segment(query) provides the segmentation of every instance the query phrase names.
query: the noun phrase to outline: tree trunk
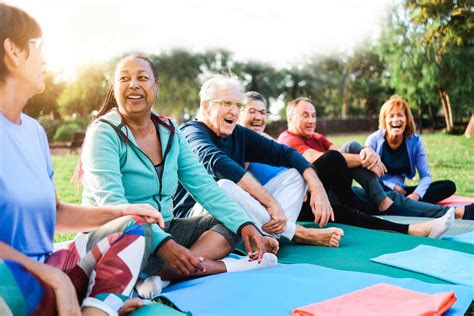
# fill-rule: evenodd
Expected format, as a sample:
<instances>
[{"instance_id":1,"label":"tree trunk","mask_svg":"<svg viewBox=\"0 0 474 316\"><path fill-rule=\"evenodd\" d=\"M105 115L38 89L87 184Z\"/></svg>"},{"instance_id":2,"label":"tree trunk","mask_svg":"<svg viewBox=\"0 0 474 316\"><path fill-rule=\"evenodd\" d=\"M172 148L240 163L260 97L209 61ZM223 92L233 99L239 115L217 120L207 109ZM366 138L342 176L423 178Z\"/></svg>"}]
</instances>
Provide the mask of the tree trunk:
<instances>
[{"instance_id":1,"label":"tree trunk","mask_svg":"<svg viewBox=\"0 0 474 316\"><path fill-rule=\"evenodd\" d=\"M341 116L344 120L345 119L348 117L347 112L348 112L347 109L347 103L345 94L343 94L342 99L342 101Z\"/></svg>"},{"instance_id":2,"label":"tree trunk","mask_svg":"<svg viewBox=\"0 0 474 316\"><path fill-rule=\"evenodd\" d=\"M466 138L474 137L474 114L473 114L470 119L469 123L466 129L464 134Z\"/></svg>"},{"instance_id":3,"label":"tree trunk","mask_svg":"<svg viewBox=\"0 0 474 316\"><path fill-rule=\"evenodd\" d=\"M422 133L423 124L422 126L423 113L422 104L421 102L418 110L418 127L420 136Z\"/></svg>"},{"instance_id":4,"label":"tree trunk","mask_svg":"<svg viewBox=\"0 0 474 316\"><path fill-rule=\"evenodd\" d=\"M347 69L345 69L342 77L340 90L342 95L341 118L345 119L348 117L347 98L347 87L348 73Z\"/></svg>"},{"instance_id":5,"label":"tree trunk","mask_svg":"<svg viewBox=\"0 0 474 316\"><path fill-rule=\"evenodd\" d=\"M453 129L453 124L451 107L448 94L447 93L445 89L439 88L439 92L441 103L442 103L443 111L445 117L446 127L446 131L450 133Z\"/></svg>"},{"instance_id":6,"label":"tree trunk","mask_svg":"<svg viewBox=\"0 0 474 316\"><path fill-rule=\"evenodd\" d=\"M436 120L434 112L433 106L430 102L429 107L429 114L431 123L430 130L430 131L434 131L436 127Z\"/></svg>"}]
</instances>

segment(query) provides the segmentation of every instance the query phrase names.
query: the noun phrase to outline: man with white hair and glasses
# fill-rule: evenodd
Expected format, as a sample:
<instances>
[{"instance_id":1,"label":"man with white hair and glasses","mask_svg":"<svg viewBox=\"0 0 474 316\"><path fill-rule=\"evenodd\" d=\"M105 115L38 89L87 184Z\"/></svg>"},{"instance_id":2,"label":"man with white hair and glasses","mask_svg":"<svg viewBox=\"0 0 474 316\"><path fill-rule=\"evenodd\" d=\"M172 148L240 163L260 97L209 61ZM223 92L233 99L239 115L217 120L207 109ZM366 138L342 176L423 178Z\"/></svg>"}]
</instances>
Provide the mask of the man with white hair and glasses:
<instances>
[{"instance_id":1,"label":"man with white hair and glasses","mask_svg":"<svg viewBox=\"0 0 474 316\"><path fill-rule=\"evenodd\" d=\"M282 236L297 243L333 246L338 246L343 232L338 228L328 228L324 229L306 228L295 224L307 189L311 192L310 203L316 222L323 226L334 219L333 211L329 203L325 190L312 167L299 153L289 147L277 143L248 129L237 124L244 97L242 84L235 77L217 75L204 82L200 92L200 109L196 120L186 123L179 128L199 160L224 190L236 200L247 212L261 232L269 236L278 238ZM258 162L274 166L283 166L289 168L263 185L252 176L244 167L246 162ZM175 215L180 216L193 216L203 213L202 209L181 186L175 196ZM276 252L277 244L270 244L270 251Z\"/></svg>"}]
</instances>

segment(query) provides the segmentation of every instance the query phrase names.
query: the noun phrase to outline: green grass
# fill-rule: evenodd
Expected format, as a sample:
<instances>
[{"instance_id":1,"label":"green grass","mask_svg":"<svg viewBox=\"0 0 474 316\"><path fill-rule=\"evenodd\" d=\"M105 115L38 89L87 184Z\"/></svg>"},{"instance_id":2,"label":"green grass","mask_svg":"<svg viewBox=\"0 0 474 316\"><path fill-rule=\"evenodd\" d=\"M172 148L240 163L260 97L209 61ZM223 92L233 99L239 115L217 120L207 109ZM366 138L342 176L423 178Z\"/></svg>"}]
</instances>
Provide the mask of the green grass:
<instances>
[{"instance_id":1,"label":"green grass","mask_svg":"<svg viewBox=\"0 0 474 316\"><path fill-rule=\"evenodd\" d=\"M431 170L433 176L433 180L449 179L455 182L457 186L457 190L456 194L465 196L474 197L474 138L468 139L463 136L448 135L441 133L434 133L432 134L423 134L422 136L425 143ZM53 164L55 172L55 183L61 202L79 204L81 203L81 192L71 180L74 170L79 158L77 154L62 156L53 156ZM353 136L329 136L329 139L339 147L348 141L355 140L363 144L367 135L361 134ZM72 234L56 235L56 241L70 239ZM415 184L419 181L418 176L412 181L408 181L408 184Z\"/></svg>"},{"instance_id":2,"label":"green grass","mask_svg":"<svg viewBox=\"0 0 474 316\"><path fill-rule=\"evenodd\" d=\"M74 155L58 156L53 156L52 159L54 171L55 171L54 180L58 196L61 202L64 203L81 204L81 195L80 188L75 185L71 180L73 174L77 163L79 159L79 155L75 154ZM63 234L56 234L54 242L59 242L73 239L75 235L74 233L67 233Z\"/></svg>"},{"instance_id":3,"label":"green grass","mask_svg":"<svg viewBox=\"0 0 474 316\"><path fill-rule=\"evenodd\" d=\"M61 202L68 203L81 204L81 193L80 188L76 184L71 181L74 171L79 159L79 155L75 154L71 154L64 156L53 156L52 159L54 171L55 171L54 180L56 186L57 192Z\"/></svg>"}]
</instances>

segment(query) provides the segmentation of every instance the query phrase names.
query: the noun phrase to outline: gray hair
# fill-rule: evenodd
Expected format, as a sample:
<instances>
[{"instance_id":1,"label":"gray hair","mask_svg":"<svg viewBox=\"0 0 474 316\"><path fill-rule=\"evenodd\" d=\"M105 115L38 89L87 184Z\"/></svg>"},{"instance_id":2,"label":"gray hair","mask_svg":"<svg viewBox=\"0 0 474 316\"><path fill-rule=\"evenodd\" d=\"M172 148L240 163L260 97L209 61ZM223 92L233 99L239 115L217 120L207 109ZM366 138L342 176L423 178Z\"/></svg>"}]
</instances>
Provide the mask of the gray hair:
<instances>
[{"instance_id":1,"label":"gray hair","mask_svg":"<svg viewBox=\"0 0 474 316\"><path fill-rule=\"evenodd\" d=\"M201 102L206 101L213 99L216 95L218 90L222 88L232 87L236 87L243 95L244 89L242 83L238 80L237 76L231 75L215 74L210 78L203 84L199 93Z\"/></svg>"},{"instance_id":2,"label":"gray hair","mask_svg":"<svg viewBox=\"0 0 474 316\"><path fill-rule=\"evenodd\" d=\"M316 109L316 105L314 101L306 97L299 97L289 102L286 108L286 114L287 122L289 123L292 118L293 115L299 102L304 101L311 103Z\"/></svg>"},{"instance_id":3,"label":"gray hair","mask_svg":"<svg viewBox=\"0 0 474 316\"><path fill-rule=\"evenodd\" d=\"M243 95L244 91L244 88L238 77L234 75L214 74L209 79L205 81L201 88L199 93L200 99L200 108L197 114L197 119L202 119L202 102L207 101L214 99L216 96L218 91L223 88L227 88L234 87L238 89Z\"/></svg>"},{"instance_id":4,"label":"gray hair","mask_svg":"<svg viewBox=\"0 0 474 316\"><path fill-rule=\"evenodd\" d=\"M244 93L244 100L243 102L246 107L251 100L263 102L262 103L264 104L265 108L267 107L265 99L261 94L255 91L249 91Z\"/></svg>"}]
</instances>

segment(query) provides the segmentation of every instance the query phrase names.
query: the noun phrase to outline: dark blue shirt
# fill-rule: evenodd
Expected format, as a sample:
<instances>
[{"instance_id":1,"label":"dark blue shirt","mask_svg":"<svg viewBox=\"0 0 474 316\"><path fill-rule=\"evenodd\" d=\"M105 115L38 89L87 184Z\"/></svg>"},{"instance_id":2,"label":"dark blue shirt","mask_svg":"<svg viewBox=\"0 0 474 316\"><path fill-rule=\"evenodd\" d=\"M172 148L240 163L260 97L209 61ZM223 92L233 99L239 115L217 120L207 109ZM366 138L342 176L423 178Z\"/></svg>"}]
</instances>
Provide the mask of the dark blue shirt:
<instances>
[{"instance_id":1,"label":"dark blue shirt","mask_svg":"<svg viewBox=\"0 0 474 316\"><path fill-rule=\"evenodd\" d=\"M275 142L247 128L237 125L231 135L225 138L219 137L202 122L196 120L183 124L180 128L181 133L188 141L192 150L211 176L217 181L221 179L229 179L237 184L247 171L244 167L245 162L257 162L274 166L282 166L296 169L302 174L311 164L301 155L293 149L289 147ZM185 216L187 212L195 203L192 197L188 194L184 188L180 185L174 198L174 207L175 216L181 217Z\"/></svg>"},{"instance_id":2,"label":"dark blue shirt","mask_svg":"<svg viewBox=\"0 0 474 316\"><path fill-rule=\"evenodd\" d=\"M388 142L385 142L382 149L381 160L387 168L387 173L392 175L403 174L408 174L410 171L410 162L408 154L407 148L405 141L396 149L392 149L388 144Z\"/></svg>"}]
</instances>

